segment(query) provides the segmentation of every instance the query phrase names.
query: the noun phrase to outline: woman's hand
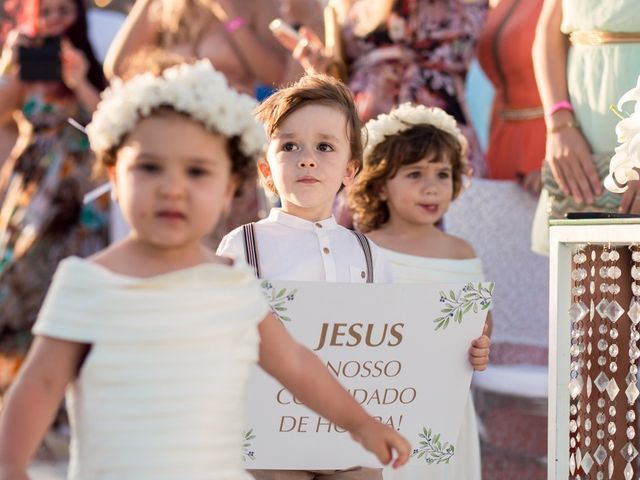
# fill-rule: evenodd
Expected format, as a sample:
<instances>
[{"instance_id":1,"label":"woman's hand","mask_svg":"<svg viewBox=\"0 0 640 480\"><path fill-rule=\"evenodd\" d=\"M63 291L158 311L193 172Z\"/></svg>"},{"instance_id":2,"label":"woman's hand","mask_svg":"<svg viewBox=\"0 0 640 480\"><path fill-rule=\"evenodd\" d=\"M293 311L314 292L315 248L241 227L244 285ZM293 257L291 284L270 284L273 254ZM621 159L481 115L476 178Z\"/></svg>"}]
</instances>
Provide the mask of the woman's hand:
<instances>
[{"instance_id":1,"label":"woman's hand","mask_svg":"<svg viewBox=\"0 0 640 480\"><path fill-rule=\"evenodd\" d=\"M541 171L538 169L532 171L527 174L519 174L518 182L520 186L526 190L530 193L535 197L538 197L540 194L542 186L542 180Z\"/></svg>"},{"instance_id":2,"label":"woman's hand","mask_svg":"<svg viewBox=\"0 0 640 480\"><path fill-rule=\"evenodd\" d=\"M235 6L233 1L225 0L204 0L203 4L207 6L213 14L221 23L225 23L237 17L239 12Z\"/></svg>"},{"instance_id":3,"label":"woman's hand","mask_svg":"<svg viewBox=\"0 0 640 480\"><path fill-rule=\"evenodd\" d=\"M89 68L89 63L81 50L75 48L68 39L63 39L61 46L62 78L64 83L70 90L74 90L81 84L86 81Z\"/></svg>"},{"instance_id":4,"label":"woman's hand","mask_svg":"<svg viewBox=\"0 0 640 480\"><path fill-rule=\"evenodd\" d=\"M274 36L285 48L291 52L294 59L299 62L305 71L310 74L321 73L327 73L329 67L335 59L327 53L322 41L313 31L303 26L299 31L301 39L297 40L287 34L278 32L274 32Z\"/></svg>"},{"instance_id":5,"label":"woman's hand","mask_svg":"<svg viewBox=\"0 0 640 480\"><path fill-rule=\"evenodd\" d=\"M547 133L546 150L546 157L553 175L564 195L571 196L577 203L591 205L598 196L602 194L602 185L596 168L594 164L590 147L579 129L574 126L561 126L567 123L573 122L573 115L567 111L562 111L554 115L555 125L562 127L556 131ZM552 123L549 128L554 128Z\"/></svg>"},{"instance_id":6,"label":"woman's hand","mask_svg":"<svg viewBox=\"0 0 640 480\"><path fill-rule=\"evenodd\" d=\"M1 69L0 74L4 74L4 75L17 72L19 68L19 64L18 51L20 46L27 46L30 42L29 38L17 29L13 29L9 33L3 46L2 53L0 56L0 61Z\"/></svg>"}]
</instances>

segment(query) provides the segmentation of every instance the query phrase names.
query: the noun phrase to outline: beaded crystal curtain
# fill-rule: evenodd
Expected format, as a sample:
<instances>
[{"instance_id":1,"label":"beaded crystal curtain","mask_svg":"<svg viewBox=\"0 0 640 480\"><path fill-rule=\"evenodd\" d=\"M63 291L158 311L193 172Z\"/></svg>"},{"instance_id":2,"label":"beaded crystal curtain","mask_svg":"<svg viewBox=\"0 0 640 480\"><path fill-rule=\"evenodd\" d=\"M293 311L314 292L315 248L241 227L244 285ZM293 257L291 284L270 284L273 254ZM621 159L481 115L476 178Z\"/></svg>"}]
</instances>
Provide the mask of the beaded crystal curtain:
<instances>
[{"instance_id":1,"label":"beaded crystal curtain","mask_svg":"<svg viewBox=\"0 0 640 480\"><path fill-rule=\"evenodd\" d=\"M636 403L639 395L637 362L640 355L638 325L640 321L640 246L589 245L576 248L572 260L572 302L569 312L571 324L570 368L569 391L570 395L569 470L571 479L621 479L630 480L639 478Z\"/></svg>"}]
</instances>

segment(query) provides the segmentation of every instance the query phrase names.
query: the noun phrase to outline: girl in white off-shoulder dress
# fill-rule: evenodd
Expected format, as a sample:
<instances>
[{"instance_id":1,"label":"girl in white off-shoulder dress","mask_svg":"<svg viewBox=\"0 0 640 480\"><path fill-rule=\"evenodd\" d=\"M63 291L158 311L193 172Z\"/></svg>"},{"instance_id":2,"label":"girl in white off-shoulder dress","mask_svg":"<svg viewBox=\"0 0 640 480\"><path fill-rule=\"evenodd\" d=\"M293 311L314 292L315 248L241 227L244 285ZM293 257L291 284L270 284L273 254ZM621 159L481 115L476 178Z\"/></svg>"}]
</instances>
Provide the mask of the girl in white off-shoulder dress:
<instances>
[{"instance_id":1,"label":"girl in white off-shoulder dress","mask_svg":"<svg viewBox=\"0 0 640 480\"><path fill-rule=\"evenodd\" d=\"M67 386L72 435L69 478L75 480L162 480L251 479L243 470L241 456L244 396L249 368L256 361L310 407L347 430L386 464L394 454L396 467L407 460L410 446L398 433L370 417L337 382L310 351L296 343L270 312L252 272L206 250L200 242L231 204L235 187L253 167L255 156L260 154L265 133L250 115L255 102L229 89L223 76L206 61L190 65L177 65L159 75L143 74L123 84L117 80L105 95L88 129L90 142L110 177L114 193L132 230L126 238L87 260L72 257L61 262L34 329L36 339L24 365L8 395L0 417L0 479L26 480L26 467L52 419Z\"/></svg>"},{"instance_id":2,"label":"girl in white off-shoulder dress","mask_svg":"<svg viewBox=\"0 0 640 480\"><path fill-rule=\"evenodd\" d=\"M389 264L395 281L402 283L456 282L461 283L484 281L482 264L466 241L444 233L438 226L450 203L460 193L466 166L466 140L457 127L455 120L440 109L404 104L385 115L381 115L366 124L369 141L365 148L364 167L350 193L350 202L355 214L355 225L379 245ZM459 436L455 445L455 457L447 464L426 466L414 463L396 472L385 471L385 479L402 480L480 480L481 476L478 429L472 399L469 394ZM490 317L482 336L473 341L469 350L469 361L474 370L483 370L487 367L490 345Z\"/></svg>"}]
</instances>

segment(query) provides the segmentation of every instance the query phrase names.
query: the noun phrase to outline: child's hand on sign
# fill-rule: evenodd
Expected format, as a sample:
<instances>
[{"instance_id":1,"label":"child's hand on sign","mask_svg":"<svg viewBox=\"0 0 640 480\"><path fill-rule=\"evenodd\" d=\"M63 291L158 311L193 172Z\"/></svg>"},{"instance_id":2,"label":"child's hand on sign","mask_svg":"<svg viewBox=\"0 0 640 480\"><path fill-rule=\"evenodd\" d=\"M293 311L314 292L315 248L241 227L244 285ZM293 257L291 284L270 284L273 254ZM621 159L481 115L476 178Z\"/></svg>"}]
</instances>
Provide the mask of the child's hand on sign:
<instances>
[{"instance_id":1,"label":"child's hand on sign","mask_svg":"<svg viewBox=\"0 0 640 480\"><path fill-rule=\"evenodd\" d=\"M483 371L488 367L491 342L489 337L490 323L486 322L484 328L483 335L475 339L471 342L471 346L469 350L469 361L475 371Z\"/></svg>"},{"instance_id":2,"label":"child's hand on sign","mask_svg":"<svg viewBox=\"0 0 640 480\"><path fill-rule=\"evenodd\" d=\"M351 434L354 439L362 444L363 447L377 456L381 463L387 465L393 460L392 468L398 468L403 465L408 461L411 450L411 446L408 441L395 430L387 425L383 424L372 417L369 417L356 428L351 430Z\"/></svg>"}]
</instances>

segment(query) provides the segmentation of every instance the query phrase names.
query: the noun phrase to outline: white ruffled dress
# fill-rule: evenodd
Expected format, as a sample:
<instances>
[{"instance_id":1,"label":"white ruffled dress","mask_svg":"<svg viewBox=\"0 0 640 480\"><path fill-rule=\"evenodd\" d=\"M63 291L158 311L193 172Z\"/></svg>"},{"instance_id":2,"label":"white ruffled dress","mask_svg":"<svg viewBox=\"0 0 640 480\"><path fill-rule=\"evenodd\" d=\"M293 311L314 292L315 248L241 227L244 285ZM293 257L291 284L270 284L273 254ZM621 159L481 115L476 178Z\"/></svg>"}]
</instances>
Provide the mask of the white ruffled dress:
<instances>
[{"instance_id":1,"label":"white ruffled dress","mask_svg":"<svg viewBox=\"0 0 640 480\"><path fill-rule=\"evenodd\" d=\"M472 398L469 394L457 443L455 459L446 465L434 465L428 466L417 464L411 464L398 470L384 469L384 480L481 480L481 464L478 425ZM398 283L434 283L475 282L484 281L484 276L482 262L479 258L463 259L452 259L430 258L410 255L380 248L390 266L394 279Z\"/></svg>"},{"instance_id":2,"label":"white ruffled dress","mask_svg":"<svg viewBox=\"0 0 640 480\"><path fill-rule=\"evenodd\" d=\"M92 345L76 380L68 387L67 398L72 430L71 454L68 478L74 480L177 480L252 479L244 470L241 455L246 385L250 368L257 359L259 339L257 325L267 313L268 307L252 272L246 268L207 264L148 278L138 278L117 274L89 261L71 257L60 264L34 329L35 334Z\"/></svg>"}]
</instances>

